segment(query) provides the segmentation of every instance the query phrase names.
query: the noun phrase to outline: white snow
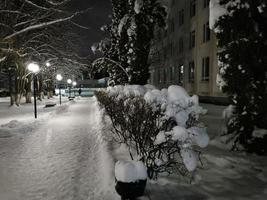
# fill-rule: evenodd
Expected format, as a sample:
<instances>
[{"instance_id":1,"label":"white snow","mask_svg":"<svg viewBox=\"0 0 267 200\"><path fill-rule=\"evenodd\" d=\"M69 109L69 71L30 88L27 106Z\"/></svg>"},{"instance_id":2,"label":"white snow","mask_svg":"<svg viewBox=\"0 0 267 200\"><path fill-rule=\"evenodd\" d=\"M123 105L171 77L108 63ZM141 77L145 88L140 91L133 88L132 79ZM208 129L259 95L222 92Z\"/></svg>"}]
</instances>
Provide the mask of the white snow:
<instances>
[{"instance_id":1,"label":"white snow","mask_svg":"<svg viewBox=\"0 0 267 200\"><path fill-rule=\"evenodd\" d=\"M170 134L172 139L172 140L177 141L185 142L188 138L189 135L188 134L187 130L183 127L179 126L175 126L172 130Z\"/></svg>"},{"instance_id":2,"label":"white snow","mask_svg":"<svg viewBox=\"0 0 267 200\"><path fill-rule=\"evenodd\" d=\"M217 74L216 79L216 84L220 89L221 91L223 87L227 85L223 78L222 78L221 74Z\"/></svg>"},{"instance_id":3,"label":"white snow","mask_svg":"<svg viewBox=\"0 0 267 200\"><path fill-rule=\"evenodd\" d=\"M135 4L134 9L137 14L141 12L140 11L143 5L143 0L135 0Z\"/></svg>"},{"instance_id":4,"label":"white snow","mask_svg":"<svg viewBox=\"0 0 267 200\"><path fill-rule=\"evenodd\" d=\"M96 101L92 98L80 98L79 100L70 102L60 106L51 108L46 113L46 117L41 113L38 119L34 121L33 112L30 113L31 119L24 120L22 115L16 116L16 120L12 120L8 123L4 123L0 128L0 199L25 200L45 199L48 200L63 200L84 199L101 200L120 199L114 189L114 162L112 157L109 153L106 142L102 138L101 128L102 124ZM2 128L9 129L11 137L2 137ZM22 134L24 124L31 130ZM24 111L23 105L18 111ZM13 134L14 128L19 133ZM5 103L1 103L0 107L3 108ZM13 109L7 107L7 110ZM1 121L3 117L1 114Z\"/></svg>"},{"instance_id":5,"label":"white snow","mask_svg":"<svg viewBox=\"0 0 267 200\"><path fill-rule=\"evenodd\" d=\"M146 102L155 108L160 106L163 113L162 120L170 119L174 119L177 124L173 129L168 132L159 132L154 141L154 145L159 145L167 141L170 135L172 140L176 141L181 149L187 148L196 145L202 148L208 146L209 138L205 127L201 128L197 127L193 127L187 130L187 122L191 113L198 119L200 114L205 114L207 111L200 107L198 101L198 96L194 95L191 98L185 90L185 89L180 86L174 85L169 86L168 89L164 88L160 90L154 88L156 87L150 86L131 85L121 86L119 85L114 87L110 87L107 89L108 95L117 97L118 98L134 96L143 96ZM198 155L193 156L184 156L183 161L187 163L198 163L197 159ZM188 170L192 172L194 164L188 164L185 166L189 165ZM189 132L190 134L190 141L189 138Z\"/></svg>"},{"instance_id":6,"label":"white snow","mask_svg":"<svg viewBox=\"0 0 267 200\"><path fill-rule=\"evenodd\" d=\"M120 36L124 27L126 24L129 18L129 15L126 14L121 20L118 26L118 35Z\"/></svg>"},{"instance_id":7,"label":"white snow","mask_svg":"<svg viewBox=\"0 0 267 200\"><path fill-rule=\"evenodd\" d=\"M166 133L162 131L160 132L159 133L156 137L156 138L154 142L155 145L158 145L163 143L167 141L167 139L165 134Z\"/></svg>"},{"instance_id":8,"label":"white snow","mask_svg":"<svg viewBox=\"0 0 267 200\"><path fill-rule=\"evenodd\" d=\"M185 89L180 86L176 85L173 85L168 87L168 101L172 103L172 102L181 101L187 101L189 97L188 93L185 90Z\"/></svg>"},{"instance_id":9,"label":"white snow","mask_svg":"<svg viewBox=\"0 0 267 200\"><path fill-rule=\"evenodd\" d=\"M252 136L258 138L262 138L267 135L267 129L262 129L255 127L255 129L252 134Z\"/></svg>"},{"instance_id":10,"label":"white snow","mask_svg":"<svg viewBox=\"0 0 267 200\"><path fill-rule=\"evenodd\" d=\"M94 53L96 53L97 49L98 48L94 45L91 46L91 51Z\"/></svg>"},{"instance_id":11,"label":"white snow","mask_svg":"<svg viewBox=\"0 0 267 200\"><path fill-rule=\"evenodd\" d=\"M126 146L122 145L114 147L114 142L103 139L102 134L106 136L110 135L103 126L101 114L94 98L82 98L78 101L51 108L43 109L44 103L38 104L39 118L34 121L32 104L23 104L19 107L8 107L8 99L0 97L0 199L25 200L43 199L48 200L73 200L79 199L102 200L119 200L119 196L115 194L114 185L114 160L130 160ZM208 104L200 104L209 110L206 116L201 116L201 121L205 119L208 126L209 135L213 138L208 147L203 150L201 158L203 165L195 171L191 182L175 175L161 175L157 181L148 181L147 188L150 197L142 197L142 199L164 200L183 199L197 199L226 200L230 199L241 200L264 200L267 196L267 160L263 157L226 150L225 145L220 142L220 129L223 122L221 116L225 107ZM193 169L197 159L190 159L196 155L187 149L183 149L183 157L189 169ZM8 137L3 136L3 129L8 130ZM29 127L30 131L24 133L24 126ZM155 161L160 165L162 160ZM64 99L65 104L68 99Z\"/></svg>"},{"instance_id":12,"label":"white snow","mask_svg":"<svg viewBox=\"0 0 267 200\"><path fill-rule=\"evenodd\" d=\"M226 14L227 14L227 12L226 8L220 5L219 2L221 0L210 0L209 8L210 10L209 21L209 25L210 29L216 31L214 32L219 32L219 29L214 29L214 26L217 20L222 16Z\"/></svg>"},{"instance_id":13,"label":"white snow","mask_svg":"<svg viewBox=\"0 0 267 200\"><path fill-rule=\"evenodd\" d=\"M222 116L225 121L228 121L231 117L231 115L232 117L235 111L235 106L234 105L230 105L226 107L223 111Z\"/></svg>"},{"instance_id":14,"label":"white snow","mask_svg":"<svg viewBox=\"0 0 267 200\"><path fill-rule=\"evenodd\" d=\"M202 148L204 148L208 146L209 142L209 138L207 134L207 128L205 127L191 127L187 130L189 133L190 137L192 140L192 142Z\"/></svg>"},{"instance_id":15,"label":"white snow","mask_svg":"<svg viewBox=\"0 0 267 200\"><path fill-rule=\"evenodd\" d=\"M118 181L129 183L138 181L139 180L146 180L147 178L147 170L143 162L139 161L135 162L136 161L117 161L115 165L115 176Z\"/></svg>"},{"instance_id":16,"label":"white snow","mask_svg":"<svg viewBox=\"0 0 267 200\"><path fill-rule=\"evenodd\" d=\"M181 155L184 163L188 171L192 172L193 171L196 169L198 161L198 156L194 150L188 149L182 149L181 151Z\"/></svg>"},{"instance_id":17,"label":"white snow","mask_svg":"<svg viewBox=\"0 0 267 200\"><path fill-rule=\"evenodd\" d=\"M263 13L266 6L267 5L263 3L257 7L259 12L259 13Z\"/></svg>"}]
</instances>

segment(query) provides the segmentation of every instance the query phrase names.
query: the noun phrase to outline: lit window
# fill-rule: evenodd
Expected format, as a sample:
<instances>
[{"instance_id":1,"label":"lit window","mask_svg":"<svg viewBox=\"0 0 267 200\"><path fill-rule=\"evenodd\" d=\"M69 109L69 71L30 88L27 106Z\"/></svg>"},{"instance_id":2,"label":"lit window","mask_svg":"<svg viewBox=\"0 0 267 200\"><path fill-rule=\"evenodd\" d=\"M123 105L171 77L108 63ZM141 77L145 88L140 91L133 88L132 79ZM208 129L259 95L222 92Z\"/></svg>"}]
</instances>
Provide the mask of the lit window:
<instances>
[{"instance_id":1,"label":"lit window","mask_svg":"<svg viewBox=\"0 0 267 200\"><path fill-rule=\"evenodd\" d=\"M181 64L178 68L178 81L180 85L182 85L184 80L184 66L182 65Z\"/></svg>"},{"instance_id":2,"label":"lit window","mask_svg":"<svg viewBox=\"0 0 267 200\"><path fill-rule=\"evenodd\" d=\"M192 62L189 62L189 82L193 83L194 81L194 76L195 70L194 61L190 61Z\"/></svg>"}]
</instances>

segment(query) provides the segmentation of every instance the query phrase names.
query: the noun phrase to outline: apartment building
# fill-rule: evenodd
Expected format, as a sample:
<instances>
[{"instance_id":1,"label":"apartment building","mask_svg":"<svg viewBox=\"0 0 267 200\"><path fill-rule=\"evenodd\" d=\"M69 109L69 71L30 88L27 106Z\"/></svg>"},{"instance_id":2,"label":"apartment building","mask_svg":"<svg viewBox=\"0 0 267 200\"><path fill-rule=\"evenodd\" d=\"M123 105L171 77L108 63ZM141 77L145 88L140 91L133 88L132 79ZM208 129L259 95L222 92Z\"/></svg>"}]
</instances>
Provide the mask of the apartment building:
<instances>
[{"instance_id":1,"label":"apartment building","mask_svg":"<svg viewBox=\"0 0 267 200\"><path fill-rule=\"evenodd\" d=\"M190 94L198 94L203 99L212 100L225 99L225 96L216 85L216 79L219 68L217 58L216 36L209 28L209 0L171 0L168 5L169 11L167 22L167 28L164 30L155 30L155 37L151 51L151 65L150 70L151 74L150 83L162 88L174 84L182 85Z\"/></svg>"}]
</instances>

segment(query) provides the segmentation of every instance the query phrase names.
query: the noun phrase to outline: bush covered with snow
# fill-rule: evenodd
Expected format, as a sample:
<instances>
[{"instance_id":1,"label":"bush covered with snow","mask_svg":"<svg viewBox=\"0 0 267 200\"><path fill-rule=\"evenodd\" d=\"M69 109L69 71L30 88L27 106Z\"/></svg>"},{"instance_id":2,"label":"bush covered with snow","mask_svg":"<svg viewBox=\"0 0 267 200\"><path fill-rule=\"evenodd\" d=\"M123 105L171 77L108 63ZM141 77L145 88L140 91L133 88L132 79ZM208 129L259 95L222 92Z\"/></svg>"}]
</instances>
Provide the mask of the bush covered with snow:
<instances>
[{"instance_id":1,"label":"bush covered with snow","mask_svg":"<svg viewBox=\"0 0 267 200\"><path fill-rule=\"evenodd\" d=\"M171 86L167 89L158 90L154 86L148 85L145 86L132 85L109 87L106 91L99 91L95 93L100 105L104 108L106 114L110 117L113 128L112 131L114 138L120 143L127 144L132 160L140 160L144 162L148 170L148 176L155 179L159 173L166 172L170 173L177 172L184 175L196 169L199 158L199 148L203 148L207 146L209 141L205 126L198 121L199 115L206 112L198 104L198 97L194 95L191 98L181 86Z\"/></svg>"}]
</instances>

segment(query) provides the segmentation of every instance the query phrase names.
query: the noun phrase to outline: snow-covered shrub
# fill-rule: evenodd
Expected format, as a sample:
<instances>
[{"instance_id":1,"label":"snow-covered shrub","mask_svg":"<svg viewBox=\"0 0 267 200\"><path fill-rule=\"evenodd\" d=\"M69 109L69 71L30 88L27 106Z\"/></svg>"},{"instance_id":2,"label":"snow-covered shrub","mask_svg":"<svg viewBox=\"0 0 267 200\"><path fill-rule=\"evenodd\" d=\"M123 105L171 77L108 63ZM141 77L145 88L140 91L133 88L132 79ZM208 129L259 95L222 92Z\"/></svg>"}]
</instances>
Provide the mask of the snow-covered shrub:
<instances>
[{"instance_id":1,"label":"snow-covered shrub","mask_svg":"<svg viewBox=\"0 0 267 200\"><path fill-rule=\"evenodd\" d=\"M128 147L131 158L143 161L146 165L148 170L148 176L155 179L159 173L165 172L172 173L177 172L183 175L196 169L199 158L199 148L207 147L209 140L205 126L198 121L199 115L205 112L198 104L198 97L194 96L190 97L182 87L178 86L171 86L167 89L159 90L150 85L142 86L134 85L109 87L106 91L100 91L96 92L96 96L100 104L104 109L106 114L110 117L113 128L112 130L114 138L121 143L125 143Z\"/></svg>"}]
</instances>

